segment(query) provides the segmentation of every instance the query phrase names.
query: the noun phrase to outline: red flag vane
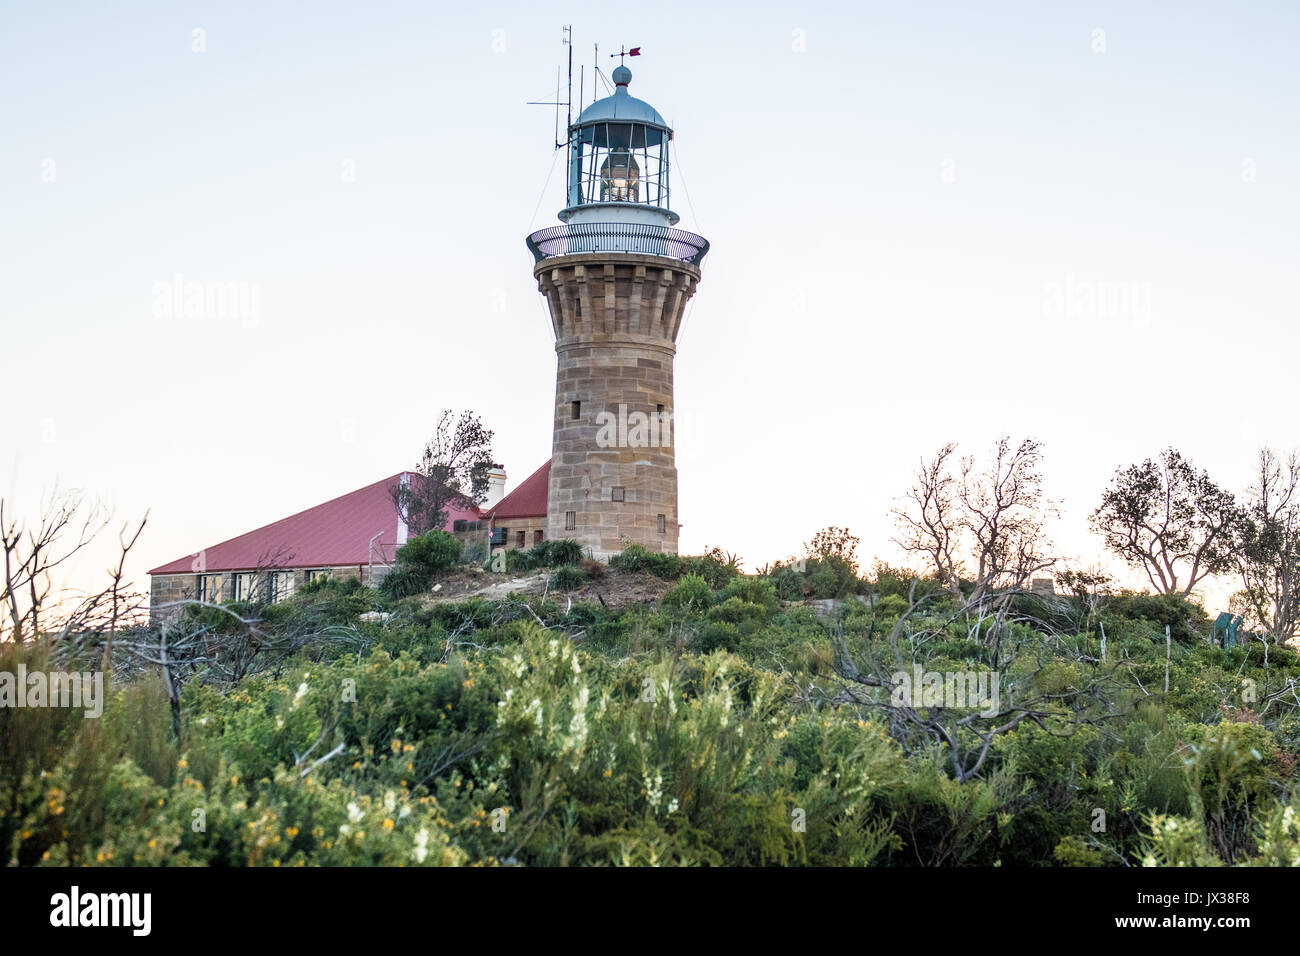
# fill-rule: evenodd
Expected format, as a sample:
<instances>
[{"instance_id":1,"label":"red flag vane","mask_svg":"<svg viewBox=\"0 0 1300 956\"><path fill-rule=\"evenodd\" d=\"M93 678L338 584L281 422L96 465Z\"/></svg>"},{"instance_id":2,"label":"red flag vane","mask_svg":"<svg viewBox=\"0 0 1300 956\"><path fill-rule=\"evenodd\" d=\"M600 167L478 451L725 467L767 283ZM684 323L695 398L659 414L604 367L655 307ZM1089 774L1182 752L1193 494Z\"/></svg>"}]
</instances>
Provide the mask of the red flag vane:
<instances>
[{"instance_id":1,"label":"red flag vane","mask_svg":"<svg viewBox=\"0 0 1300 956\"><path fill-rule=\"evenodd\" d=\"M620 58L620 64L622 64L624 56L637 56L641 55L641 48L638 46L625 51L621 44L620 48L620 52L615 54L610 54L611 58L616 56Z\"/></svg>"}]
</instances>

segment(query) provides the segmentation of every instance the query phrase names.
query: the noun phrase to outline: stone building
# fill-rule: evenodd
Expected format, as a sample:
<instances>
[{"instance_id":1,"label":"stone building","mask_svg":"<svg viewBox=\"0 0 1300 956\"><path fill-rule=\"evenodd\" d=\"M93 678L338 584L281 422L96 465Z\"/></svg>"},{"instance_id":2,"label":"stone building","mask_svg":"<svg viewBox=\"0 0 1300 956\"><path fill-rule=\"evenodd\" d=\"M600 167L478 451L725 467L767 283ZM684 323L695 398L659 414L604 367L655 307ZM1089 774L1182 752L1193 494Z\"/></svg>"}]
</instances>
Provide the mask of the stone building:
<instances>
[{"instance_id":1,"label":"stone building","mask_svg":"<svg viewBox=\"0 0 1300 956\"><path fill-rule=\"evenodd\" d=\"M672 131L653 106L628 94L632 71L621 65L613 71L615 93L586 107L569 129L567 207L558 214L564 225L534 232L526 241L535 258L534 275L548 306L556 340L557 368L552 454L549 472L546 537L575 539L603 560L634 542L653 551L677 553L679 525L674 437L673 361L685 310L701 277L700 264L708 250L707 240L673 227L680 219L671 209L668 152Z\"/></svg>"},{"instance_id":2,"label":"stone building","mask_svg":"<svg viewBox=\"0 0 1300 956\"><path fill-rule=\"evenodd\" d=\"M547 462L494 505L485 505L480 509L493 532L493 544L510 550L532 548L553 537L548 531L547 492L551 463Z\"/></svg>"},{"instance_id":3,"label":"stone building","mask_svg":"<svg viewBox=\"0 0 1300 956\"><path fill-rule=\"evenodd\" d=\"M586 107L569 128L566 207L557 215L563 224L534 232L526 241L535 258L534 276L548 306L556 342L557 366L551 458L507 496L504 472L493 473L489 498L483 505L452 508L445 529L491 550L534 547L546 540L573 538L601 560L635 543L657 552L677 553L679 524L675 459L673 367L677 338L710 244L700 236L674 228L680 217L671 209L668 146L674 132L651 105L628 94L631 72L621 65L612 72L616 92ZM406 471L151 570L151 608L190 598L216 602L256 597L281 599L317 576L354 577L371 586L382 580L409 533L391 498L392 485L420 477Z\"/></svg>"},{"instance_id":4,"label":"stone building","mask_svg":"<svg viewBox=\"0 0 1300 956\"><path fill-rule=\"evenodd\" d=\"M196 599L212 602L256 599L280 600L319 575L357 579L369 587L378 584L394 563L396 550L407 541L410 533L392 499L392 489L397 483L421 480L418 474L402 472L306 510L149 570L151 614L179 600ZM494 506L504 495L506 474L498 470L490 476L489 497L481 508L466 503L449 507L446 529L470 541L479 527L486 527L484 509Z\"/></svg>"}]
</instances>

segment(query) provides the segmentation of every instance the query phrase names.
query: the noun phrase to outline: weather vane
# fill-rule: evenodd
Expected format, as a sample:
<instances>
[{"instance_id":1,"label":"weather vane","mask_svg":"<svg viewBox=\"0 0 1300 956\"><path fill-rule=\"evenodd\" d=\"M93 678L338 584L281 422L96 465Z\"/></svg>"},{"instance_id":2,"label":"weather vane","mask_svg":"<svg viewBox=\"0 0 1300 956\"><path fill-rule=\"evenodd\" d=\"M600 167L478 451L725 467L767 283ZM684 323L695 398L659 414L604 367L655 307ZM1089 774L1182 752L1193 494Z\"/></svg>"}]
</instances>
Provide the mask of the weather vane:
<instances>
[{"instance_id":1,"label":"weather vane","mask_svg":"<svg viewBox=\"0 0 1300 956\"><path fill-rule=\"evenodd\" d=\"M620 44L620 52L615 54L610 54L611 58L617 56L620 60L620 65L624 64L622 59L626 56L639 56L641 51L641 47L633 47L632 49L624 51L623 46Z\"/></svg>"}]
</instances>

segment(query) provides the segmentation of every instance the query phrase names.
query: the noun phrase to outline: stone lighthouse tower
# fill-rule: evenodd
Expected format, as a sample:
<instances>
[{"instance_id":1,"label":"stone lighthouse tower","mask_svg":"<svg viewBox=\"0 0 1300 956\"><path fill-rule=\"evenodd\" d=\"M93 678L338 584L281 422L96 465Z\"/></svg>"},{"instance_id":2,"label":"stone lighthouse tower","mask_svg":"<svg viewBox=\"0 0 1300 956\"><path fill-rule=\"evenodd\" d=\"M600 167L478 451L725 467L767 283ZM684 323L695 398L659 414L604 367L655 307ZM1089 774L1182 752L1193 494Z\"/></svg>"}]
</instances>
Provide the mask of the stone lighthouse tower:
<instances>
[{"instance_id":1,"label":"stone lighthouse tower","mask_svg":"<svg viewBox=\"0 0 1300 956\"><path fill-rule=\"evenodd\" d=\"M601 560L634 543L656 552L678 552L677 474L675 464L673 361L684 310L701 277L700 265L709 245L701 236L673 228L680 218L670 209L669 148L673 132L653 106L627 93L632 71L621 65L612 72L615 94L590 104L568 129L567 207L557 216L565 224L533 233L526 242L536 258L534 273L548 304L556 341L557 365L553 447L548 490L548 539L574 538Z\"/></svg>"}]
</instances>

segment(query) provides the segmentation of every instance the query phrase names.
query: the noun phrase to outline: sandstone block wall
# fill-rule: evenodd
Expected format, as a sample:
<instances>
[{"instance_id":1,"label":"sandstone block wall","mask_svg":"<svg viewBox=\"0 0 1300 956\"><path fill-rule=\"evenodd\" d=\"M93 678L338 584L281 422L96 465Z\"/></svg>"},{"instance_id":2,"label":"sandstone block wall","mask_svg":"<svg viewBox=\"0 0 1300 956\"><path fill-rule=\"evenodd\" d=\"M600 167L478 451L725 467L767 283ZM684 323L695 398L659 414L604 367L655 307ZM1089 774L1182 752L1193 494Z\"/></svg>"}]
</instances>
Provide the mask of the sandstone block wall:
<instances>
[{"instance_id":1,"label":"sandstone block wall","mask_svg":"<svg viewBox=\"0 0 1300 956\"><path fill-rule=\"evenodd\" d=\"M654 551L677 553L678 524L673 385L675 344L686 305L700 278L699 268L674 258L619 253L595 253L544 259L534 270L549 307L556 336L557 370L552 464L548 492L547 539L574 538L603 560L634 542Z\"/></svg>"}]
</instances>

